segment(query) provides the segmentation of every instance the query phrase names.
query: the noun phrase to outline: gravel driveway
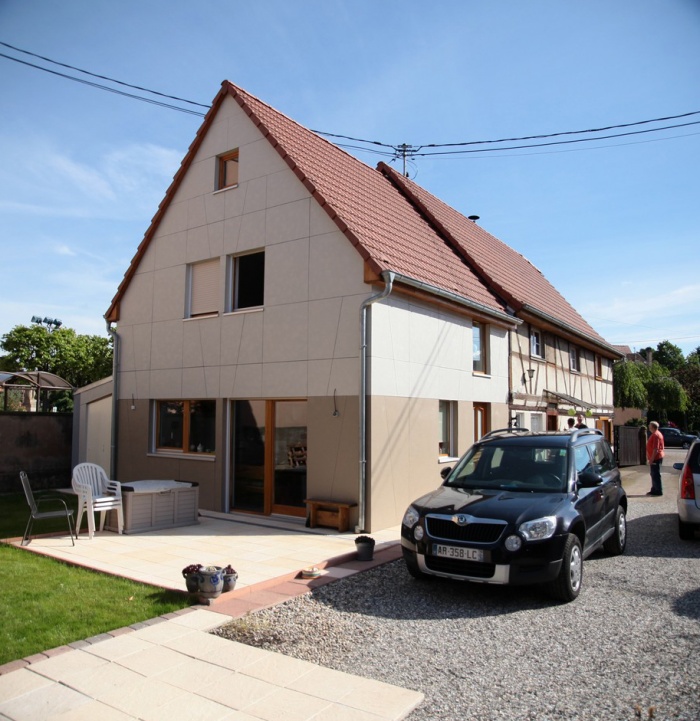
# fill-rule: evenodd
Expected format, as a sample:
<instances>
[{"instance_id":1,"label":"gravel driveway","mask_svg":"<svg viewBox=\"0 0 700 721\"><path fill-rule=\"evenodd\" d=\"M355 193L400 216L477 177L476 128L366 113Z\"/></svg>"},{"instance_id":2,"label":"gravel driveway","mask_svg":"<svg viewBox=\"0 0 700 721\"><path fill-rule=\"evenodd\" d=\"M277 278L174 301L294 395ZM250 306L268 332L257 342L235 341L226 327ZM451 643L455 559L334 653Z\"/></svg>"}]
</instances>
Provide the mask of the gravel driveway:
<instances>
[{"instance_id":1,"label":"gravel driveway","mask_svg":"<svg viewBox=\"0 0 700 721\"><path fill-rule=\"evenodd\" d=\"M700 720L700 539L683 543L678 537L672 457L664 474L666 495L662 498L630 497L627 552L618 558L596 553L584 563L584 587L577 601L569 604L554 603L540 589L519 589L434 580L420 582L411 578L400 560L319 588L311 594L245 618L217 631L222 635L350 673L369 677L423 692L426 701L408 717L409 721L487 719L570 720L681 719L692 721Z\"/></svg>"}]
</instances>

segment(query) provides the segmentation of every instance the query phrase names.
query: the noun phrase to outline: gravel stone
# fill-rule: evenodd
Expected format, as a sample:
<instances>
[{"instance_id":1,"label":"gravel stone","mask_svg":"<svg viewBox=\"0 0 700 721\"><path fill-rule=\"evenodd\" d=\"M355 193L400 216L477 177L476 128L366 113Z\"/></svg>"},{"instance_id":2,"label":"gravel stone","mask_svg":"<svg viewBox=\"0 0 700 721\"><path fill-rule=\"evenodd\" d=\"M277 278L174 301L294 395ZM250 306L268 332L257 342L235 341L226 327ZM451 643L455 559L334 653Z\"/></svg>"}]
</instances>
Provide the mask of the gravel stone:
<instances>
[{"instance_id":1,"label":"gravel stone","mask_svg":"<svg viewBox=\"0 0 700 721\"><path fill-rule=\"evenodd\" d=\"M551 600L541 588L514 588L437 580L414 580L401 560L334 582L281 605L251 614L216 630L216 634L332 668L423 692L426 701L407 717L410 721L502 720L515 721L617 721L641 719L696 721L700 718L700 538L686 543L678 538L673 482L667 477L663 499L629 498L628 545L624 556L612 557L598 552L584 562L584 588L576 601L565 605Z\"/></svg>"}]
</instances>

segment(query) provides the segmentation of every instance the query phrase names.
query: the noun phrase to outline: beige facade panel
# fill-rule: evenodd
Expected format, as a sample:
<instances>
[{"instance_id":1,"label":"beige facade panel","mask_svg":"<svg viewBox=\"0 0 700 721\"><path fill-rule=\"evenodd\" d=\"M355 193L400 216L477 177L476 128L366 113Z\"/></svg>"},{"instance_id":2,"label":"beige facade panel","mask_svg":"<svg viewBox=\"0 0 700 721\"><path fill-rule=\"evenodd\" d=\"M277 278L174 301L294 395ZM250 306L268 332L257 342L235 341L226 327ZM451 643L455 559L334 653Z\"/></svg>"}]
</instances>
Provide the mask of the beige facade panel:
<instances>
[{"instance_id":1,"label":"beige facade panel","mask_svg":"<svg viewBox=\"0 0 700 721\"><path fill-rule=\"evenodd\" d=\"M308 238L310 234L310 199L309 197L282 205L277 205L267 209L266 218L266 224L265 245L272 245L302 238Z\"/></svg>"},{"instance_id":2,"label":"beige facade panel","mask_svg":"<svg viewBox=\"0 0 700 721\"><path fill-rule=\"evenodd\" d=\"M308 300L309 270L309 240L307 236L299 240L290 241L266 247L265 301L266 307L298 303Z\"/></svg>"}]
</instances>

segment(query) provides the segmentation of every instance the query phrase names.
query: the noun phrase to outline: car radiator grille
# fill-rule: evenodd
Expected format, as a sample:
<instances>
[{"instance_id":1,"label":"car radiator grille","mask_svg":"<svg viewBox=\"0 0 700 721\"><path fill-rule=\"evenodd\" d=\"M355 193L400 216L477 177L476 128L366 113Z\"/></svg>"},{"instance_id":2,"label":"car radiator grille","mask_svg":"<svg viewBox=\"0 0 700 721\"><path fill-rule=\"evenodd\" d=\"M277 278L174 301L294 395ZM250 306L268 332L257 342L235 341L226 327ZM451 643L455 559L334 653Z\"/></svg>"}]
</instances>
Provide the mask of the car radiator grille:
<instances>
[{"instance_id":1,"label":"car radiator grille","mask_svg":"<svg viewBox=\"0 0 700 721\"><path fill-rule=\"evenodd\" d=\"M476 522L461 526L457 524L448 518L439 518L427 516L426 521L426 531L431 538L451 541L485 543L493 543L499 539L505 528L505 524L493 523L480 523Z\"/></svg>"},{"instance_id":2,"label":"car radiator grille","mask_svg":"<svg viewBox=\"0 0 700 721\"><path fill-rule=\"evenodd\" d=\"M495 569L495 564L491 563L483 563L467 561L431 556L424 556L425 564L428 569L433 571L445 573L457 576L467 576L486 579L494 577Z\"/></svg>"}]
</instances>

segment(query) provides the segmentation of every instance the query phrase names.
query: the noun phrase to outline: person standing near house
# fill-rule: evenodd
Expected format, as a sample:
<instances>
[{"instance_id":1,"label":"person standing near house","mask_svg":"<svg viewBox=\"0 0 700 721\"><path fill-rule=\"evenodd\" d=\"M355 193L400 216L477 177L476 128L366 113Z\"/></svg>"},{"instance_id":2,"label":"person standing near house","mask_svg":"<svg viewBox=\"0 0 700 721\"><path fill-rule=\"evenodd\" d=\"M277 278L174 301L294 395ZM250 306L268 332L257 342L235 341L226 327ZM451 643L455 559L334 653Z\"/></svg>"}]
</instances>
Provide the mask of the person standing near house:
<instances>
[{"instance_id":1,"label":"person standing near house","mask_svg":"<svg viewBox=\"0 0 700 721\"><path fill-rule=\"evenodd\" d=\"M576 429L580 429L587 428L588 427L585 422L583 413L578 413L576 419L576 423L575 427Z\"/></svg>"},{"instance_id":2,"label":"person standing near house","mask_svg":"<svg viewBox=\"0 0 700 721\"><path fill-rule=\"evenodd\" d=\"M575 429L575 420L572 416L567 419L567 427L563 430L567 430L572 433Z\"/></svg>"},{"instance_id":3,"label":"person standing near house","mask_svg":"<svg viewBox=\"0 0 700 721\"><path fill-rule=\"evenodd\" d=\"M646 452L647 460L650 466L651 486L651 490L645 495L652 496L659 496L663 495L661 476L661 466L664 456L664 440L662 435L659 430L659 424L655 421L649 422L649 429L650 433L646 445Z\"/></svg>"}]
</instances>

